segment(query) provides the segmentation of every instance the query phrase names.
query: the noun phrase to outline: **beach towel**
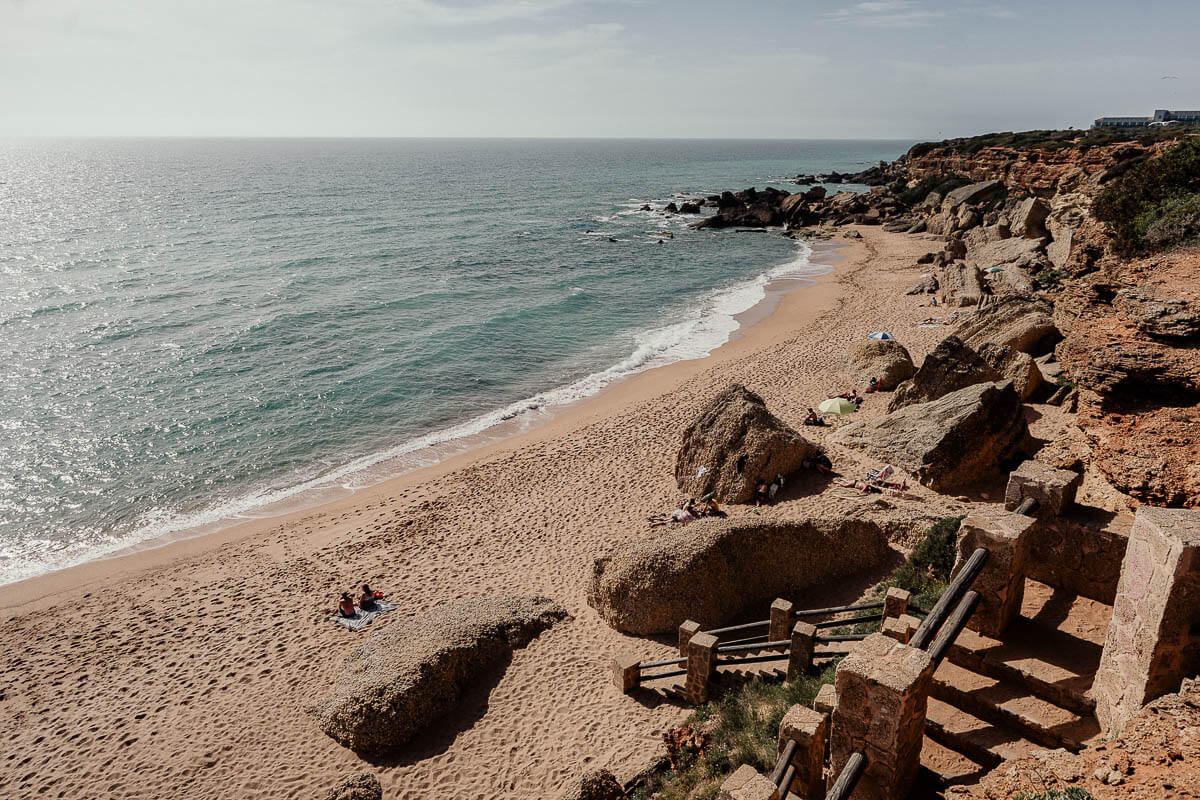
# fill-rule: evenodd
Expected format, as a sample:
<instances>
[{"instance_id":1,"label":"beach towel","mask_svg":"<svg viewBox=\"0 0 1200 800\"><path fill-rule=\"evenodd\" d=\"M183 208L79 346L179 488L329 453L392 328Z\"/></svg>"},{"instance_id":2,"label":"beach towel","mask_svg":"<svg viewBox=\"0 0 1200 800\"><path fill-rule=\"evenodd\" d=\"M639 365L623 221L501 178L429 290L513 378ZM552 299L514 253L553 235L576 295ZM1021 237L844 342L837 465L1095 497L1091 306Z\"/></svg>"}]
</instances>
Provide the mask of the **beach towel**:
<instances>
[{"instance_id":1,"label":"beach towel","mask_svg":"<svg viewBox=\"0 0 1200 800\"><path fill-rule=\"evenodd\" d=\"M372 610L365 611L356 605L356 614L352 617L344 617L339 614L329 619L351 631L358 631L364 628L380 615L397 609L399 605L379 599Z\"/></svg>"}]
</instances>

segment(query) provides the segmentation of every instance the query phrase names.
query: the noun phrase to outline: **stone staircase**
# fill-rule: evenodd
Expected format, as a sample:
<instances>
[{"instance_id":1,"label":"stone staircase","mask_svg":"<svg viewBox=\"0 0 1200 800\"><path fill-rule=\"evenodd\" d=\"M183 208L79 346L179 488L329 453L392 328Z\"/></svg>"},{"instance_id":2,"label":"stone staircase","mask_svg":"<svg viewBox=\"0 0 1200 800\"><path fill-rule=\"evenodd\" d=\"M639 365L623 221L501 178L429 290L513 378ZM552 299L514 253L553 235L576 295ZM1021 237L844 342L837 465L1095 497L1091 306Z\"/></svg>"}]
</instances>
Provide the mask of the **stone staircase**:
<instances>
[{"instance_id":1,"label":"stone staircase","mask_svg":"<svg viewBox=\"0 0 1200 800\"><path fill-rule=\"evenodd\" d=\"M1092 701L1087 695L1097 668L1112 607L1027 579L1021 616L997 640L970 630L963 631L934 676L930 692L926 737L922 750L923 781L913 797L940 797L945 787L973 783L1002 761L1042 750L1062 748L1076 750L1099 733Z\"/></svg>"}]
</instances>

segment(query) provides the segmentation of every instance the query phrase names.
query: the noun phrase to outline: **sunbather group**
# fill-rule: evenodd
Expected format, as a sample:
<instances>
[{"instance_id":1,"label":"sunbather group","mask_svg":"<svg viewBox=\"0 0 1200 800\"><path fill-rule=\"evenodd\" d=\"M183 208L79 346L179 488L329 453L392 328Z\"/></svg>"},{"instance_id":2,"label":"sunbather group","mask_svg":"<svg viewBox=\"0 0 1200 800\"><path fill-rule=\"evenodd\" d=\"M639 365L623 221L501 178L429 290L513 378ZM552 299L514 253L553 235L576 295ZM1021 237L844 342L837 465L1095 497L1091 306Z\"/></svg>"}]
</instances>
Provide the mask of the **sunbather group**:
<instances>
[{"instance_id":1,"label":"sunbather group","mask_svg":"<svg viewBox=\"0 0 1200 800\"><path fill-rule=\"evenodd\" d=\"M339 615L343 617L354 617L361 611L369 611L375 608L378 600L384 597L383 593L371 589L368 584L363 583L362 592L358 599L357 609L355 602L350 593L343 593L338 606Z\"/></svg>"},{"instance_id":2,"label":"sunbather group","mask_svg":"<svg viewBox=\"0 0 1200 800\"><path fill-rule=\"evenodd\" d=\"M842 486L859 490L864 493L872 492L898 494L908 489L906 479L896 479L894 468L890 465L885 465L882 469L868 471L864 480L844 479L837 482Z\"/></svg>"}]
</instances>

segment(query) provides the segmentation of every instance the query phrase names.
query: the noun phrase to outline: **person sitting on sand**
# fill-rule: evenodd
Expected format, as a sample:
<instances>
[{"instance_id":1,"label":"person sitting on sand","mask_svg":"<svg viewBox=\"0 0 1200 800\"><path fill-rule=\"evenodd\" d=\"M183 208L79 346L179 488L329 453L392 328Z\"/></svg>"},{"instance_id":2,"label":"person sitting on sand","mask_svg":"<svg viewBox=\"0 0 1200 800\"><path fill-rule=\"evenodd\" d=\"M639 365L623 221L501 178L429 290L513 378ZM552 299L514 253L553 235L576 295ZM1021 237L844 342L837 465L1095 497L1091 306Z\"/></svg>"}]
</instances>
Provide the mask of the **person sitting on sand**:
<instances>
[{"instance_id":1,"label":"person sitting on sand","mask_svg":"<svg viewBox=\"0 0 1200 800\"><path fill-rule=\"evenodd\" d=\"M832 472L832 463L826 454L821 453L810 459L804 460L801 465L805 468L811 468L828 473Z\"/></svg>"},{"instance_id":2,"label":"person sitting on sand","mask_svg":"<svg viewBox=\"0 0 1200 800\"><path fill-rule=\"evenodd\" d=\"M875 393L878 389L879 383L878 378L872 377L869 382L868 388L866 389L866 393Z\"/></svg>"},{"instance_id":3,"label":"person sitting on sand","mask_svg":"<svg viewBox=\"0 0 1200 800\"><path fill-rule=\"evenodd\" d=\"M823 418L817 414L813 408L809 407L807 415L802 424L808 426L822 426L826 424Z\"/></svg>"},{"instance_id":4,"label":"person sitting on sand","mask_svg":"<svg viewBox=\"0 0 1200 800\"><path fill-rule=\"evenodd\" d=\"M377 599L382 598L382 593L373 591L367 584L363 584L363 591L359 601L359 606L364 610L371 610L375 608Z\"/></svg>"},{"instance_id":5,"label":"person sitting on sand","mask_svg":"<svg viewBox=\"0 0 1200 800\"><path fill-rule=\"evenodd\" d=\"M350 594L344 592L338 605L339 615L346 618L354 617L357 613L354 602Z\"/></svg>"},{"instance_id":6,"label":"person sitting on sand","mask_svg":"<svg viewBox=\"0 0 1200 800\"><path fill-rule=\"evenodd\" d=\"M769 500L769 488L767 482L760 482L756 491L756 499L755 506L760 507Z\"/></svg>"}]
</instances>

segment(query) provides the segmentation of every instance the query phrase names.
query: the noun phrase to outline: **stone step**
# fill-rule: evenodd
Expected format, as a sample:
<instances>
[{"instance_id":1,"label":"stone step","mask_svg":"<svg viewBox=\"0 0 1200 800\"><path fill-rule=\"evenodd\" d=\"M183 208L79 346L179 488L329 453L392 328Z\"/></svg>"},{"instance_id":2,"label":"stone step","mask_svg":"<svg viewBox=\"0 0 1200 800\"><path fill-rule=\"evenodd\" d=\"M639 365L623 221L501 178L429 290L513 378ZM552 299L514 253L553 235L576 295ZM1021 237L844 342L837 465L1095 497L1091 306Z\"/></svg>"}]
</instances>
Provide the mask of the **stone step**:
<instances>
[{"instance_id":1,"label":"stone step","mask_svg":"<svg viewBox=\"0 0 1200 800\"><path fill-rule=\"evenodd\" d=\"M928 699L927 721L927 734L932 727L942 746L952 750L980 768L986 771L988 764L980 764L972 759L970 754L983 750L991 753L991 758L979 758L990 762L997 758L1008 760L1051 750L1024 737L1020 731L1004 726L999 726L932 696ZM943 774L949 783L956 776ZM926 742L933 738L927 735Z\"/></svg>"},{"instance_id":2,"label":"stone step","mask_svg":"<svg viewBox=\"0 0 1200 800\"><path fill-rule=\"evenodd\" d=\"M1098 725L1091 714L1081 715L1028 692L1026 686L969 670L949 661L944 661L935 672L930 692L932 696L995 726L1016 731L1025 739L1050 749L1065 748L1074 752L1081 749L1081 743L1100 733Z\"/></svg>"},{"instance_id":3,"label":"stone step","mask_svg":"<svg viewBox=\"0 0 1200 800\"><path fill-rule=\"evenodd\" d=\"M988 637L972 630L963 630L946 658L953 663L997 680L1017 685L1043 700L1082 716L1092 715L1095 703L1088 694L1098 666L1112 607L1027 579L1021 616L1010 625L1001 638Z\"/></svg>"}]
</instances>

